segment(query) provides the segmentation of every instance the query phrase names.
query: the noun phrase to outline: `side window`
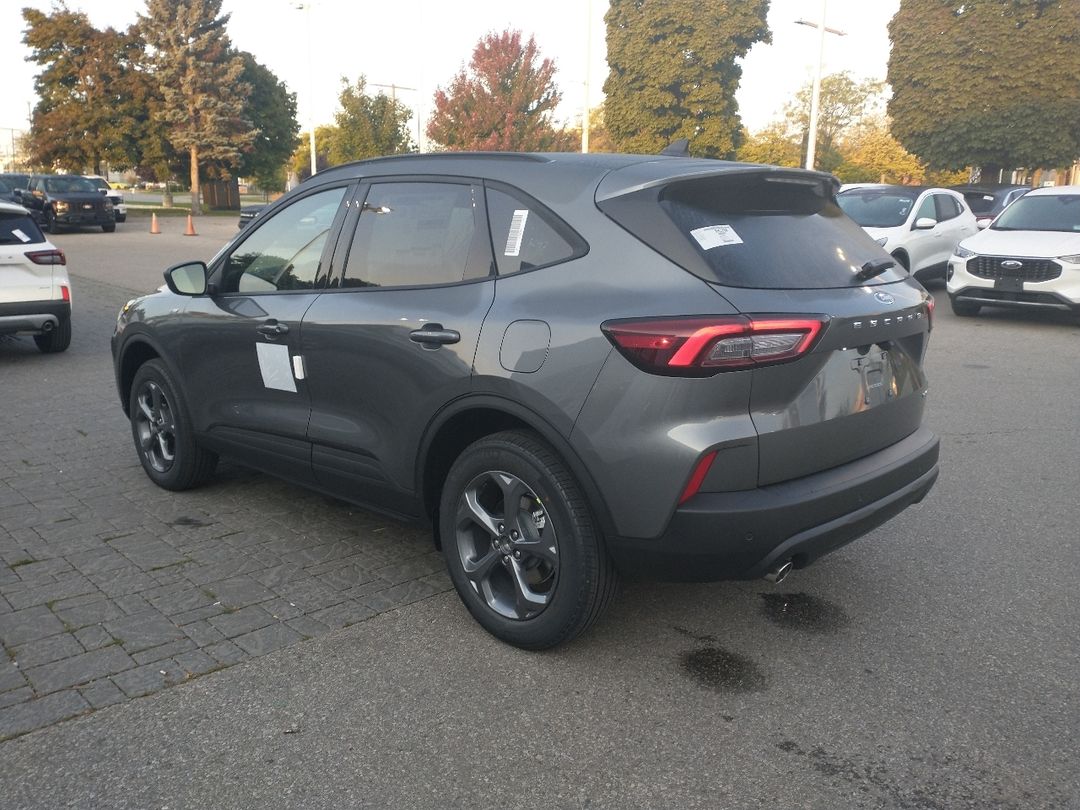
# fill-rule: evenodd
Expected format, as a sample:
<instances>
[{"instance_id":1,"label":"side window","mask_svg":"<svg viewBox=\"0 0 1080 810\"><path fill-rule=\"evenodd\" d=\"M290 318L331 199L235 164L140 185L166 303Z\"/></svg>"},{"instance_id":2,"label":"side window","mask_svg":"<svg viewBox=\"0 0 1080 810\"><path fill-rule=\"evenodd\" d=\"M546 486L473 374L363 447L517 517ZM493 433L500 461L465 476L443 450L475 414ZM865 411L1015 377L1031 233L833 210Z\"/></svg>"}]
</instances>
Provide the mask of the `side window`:
<instances>
[{"instance_id":1,"label":"side window","mask_svg":"<svg viewBox=\"0 0 1080 810\"><path fill-rule=\"evenodd\" d=\"M490 275L490 259L477 226L477 187L466 183L432 182L388 182L372 184L362 207L350 246L341 284L345 287L389 287L442 285Z\"/></svg>"},{"instance_id":2,"label":"side window","mask_svg":"<svg viewBox=\"0 0 1080 810\"><path fill-rule=\"evenodd\" d=\"M961 211L960 207L955 199L947 195L939 194L934 196L937 204L937 217L938 221L945 221L956 217L960 215Z\"/></svg>"},{"instance_id":3,"label":"side window","mask_svg":"<svg viewBox=\"0 0 1080 810\"><path fill-rule=\"evenodd\" d=\"M325 241L347 189L339 186L297 200L261 223L234 249L225 262L222 284L222 292L265 292L314 289Z\"/></svg>"},{"instance_id":4,"label":"side window","mask_svg":"<svg viewBox=\"0 0 1080 810\"><path fill-rule=\"evenodd\" d=\"M915 221L922 218L928 218L938 220L938 216L936 210L934 195L929 195L924 198L915 215Z\"/></svg>"},{"instance_id":5,"label":"side window","mask_svg":"<svg viewBox=\"0 0 1080 810\"><path fill-rule=\"evenodd\" d=\"M562 236L550 220L551 214L542 213L537 205L529 203L501 190L488 188L486 193L492 240L499 274L506 275L567 260L579 252L567 237Z\"/></svg>"}]
</instances>

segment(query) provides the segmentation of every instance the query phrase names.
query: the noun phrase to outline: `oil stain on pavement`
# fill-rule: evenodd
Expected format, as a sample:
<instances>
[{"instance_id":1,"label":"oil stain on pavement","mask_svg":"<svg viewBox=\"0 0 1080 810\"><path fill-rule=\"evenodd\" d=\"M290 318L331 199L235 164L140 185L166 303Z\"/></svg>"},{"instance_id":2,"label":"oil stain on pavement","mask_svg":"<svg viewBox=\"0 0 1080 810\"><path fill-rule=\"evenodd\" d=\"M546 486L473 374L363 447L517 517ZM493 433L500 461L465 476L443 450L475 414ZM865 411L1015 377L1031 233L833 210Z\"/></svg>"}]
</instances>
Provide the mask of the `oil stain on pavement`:
<instances>
[{"instance_id":1,"label":"oil stain on pavement","mask_svg":"<svg viewBox=\"0 0 1080 810\"><path fill-rule=\"evenodd\" d=\"M717 646L707 646L697 648L683 654L681 660L683 671L701 685L717 691L730 692L749 692L764 691L767 687L768 679L765 673L755 662L750 659Z\"/></svg>"},{"instance_id":2,"label":"oil stain on pavement","mask_svg":"<svg viewBox=\"0 0 1080 810\"><path fill-rule=\"evenodd\" d=\"M784 628L822 634L836 632L849 625L849 618L842 608L827 601L804 593L761 593L764 615L771 623Z\"/></svg>"}]
</instances>

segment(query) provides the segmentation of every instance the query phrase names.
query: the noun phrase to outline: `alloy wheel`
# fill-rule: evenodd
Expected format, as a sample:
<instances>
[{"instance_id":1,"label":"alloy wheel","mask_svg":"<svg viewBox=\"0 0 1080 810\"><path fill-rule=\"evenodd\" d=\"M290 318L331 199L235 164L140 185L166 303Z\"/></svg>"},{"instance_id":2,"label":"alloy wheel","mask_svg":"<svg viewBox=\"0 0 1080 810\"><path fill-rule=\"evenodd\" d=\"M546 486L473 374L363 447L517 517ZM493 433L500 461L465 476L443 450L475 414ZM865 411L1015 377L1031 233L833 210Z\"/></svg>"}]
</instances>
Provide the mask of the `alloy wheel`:
<instances>
[{"instance_id":1,"label":"alloy wheel","mask_svg":"<svg viewBox=\"0 0 1080 810\"><path fill-rule=\"evenodd\" d=\"M134 416L138 443L140 451L154 470L160 473L168 472L172 467L175 460L176 448L176 422L173 410L162 388L153 381L147 381L140 390L137 399L137 411Z\"/></svg>"},{"instance_id":2,"label":"alloy wheel","mask_svg":"<svg viewBox=\"0 0 1080 810\"><path fill-rule=\"evenodd\" d=\"M559 554L557 532L539 497L519 478L503 471L489 471L476 476L462 492L456 517L456 539L458 555L468 582L490 609L509 619L522 620L533 618L548 606L558 582Z\"/></svg>"}]
</instances>

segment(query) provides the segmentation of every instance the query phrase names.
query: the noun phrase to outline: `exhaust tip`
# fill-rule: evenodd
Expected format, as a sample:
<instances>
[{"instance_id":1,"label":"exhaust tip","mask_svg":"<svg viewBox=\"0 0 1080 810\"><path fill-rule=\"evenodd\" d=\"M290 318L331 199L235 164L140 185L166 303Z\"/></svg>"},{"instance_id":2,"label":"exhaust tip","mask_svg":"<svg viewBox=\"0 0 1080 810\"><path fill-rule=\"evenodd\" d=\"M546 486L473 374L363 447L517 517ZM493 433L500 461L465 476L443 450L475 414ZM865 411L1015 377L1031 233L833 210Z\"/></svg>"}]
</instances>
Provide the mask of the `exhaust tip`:
<instances>
[{"instance_id":1,"label":"exhaust tip","mask_svg":"<svg viewBox=\"0 0 1080 810\"><path fill-rule=\"evenodd\" d=\"M52 331L54 327L54 322L51 320L45 320L41 327L42 332L46 334Z\"/></svg>"},{"instance_id":2,"label":"exhaust tip","mask_svg":"<svg viewBox=\"0 0 1080 810\"><path fill-rule=\"evenodd\" d=\"M787 560L775 566L764 575L764 579L774 584L778 584L784 580L793 569L793 564L791 560Z\"/></svg>"}]
</instances>

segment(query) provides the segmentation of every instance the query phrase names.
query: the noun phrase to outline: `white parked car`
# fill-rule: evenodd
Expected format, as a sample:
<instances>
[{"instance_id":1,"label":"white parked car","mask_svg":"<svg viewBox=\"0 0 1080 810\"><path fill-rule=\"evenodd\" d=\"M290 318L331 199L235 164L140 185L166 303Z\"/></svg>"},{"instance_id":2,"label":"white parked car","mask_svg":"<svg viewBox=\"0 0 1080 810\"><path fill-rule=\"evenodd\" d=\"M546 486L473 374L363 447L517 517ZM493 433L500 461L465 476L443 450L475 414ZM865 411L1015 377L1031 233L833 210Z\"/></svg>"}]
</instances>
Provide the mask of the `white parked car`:
<instances>
[{"instance_id":1,"label":"white parked car","mask_svg":"<svg viewBox=\"0 0 1080 810\"><path fill-rule=\"evenodd\" d=\"M112 201L115 218L116 222L125 222L127 213L125 201L121 192L112 188L108 182L104 177L93 175L83 176L92 183L99 190L104 191L106 197Z\"/></svg>"},{"instance_id":2,"label":"white parked car","mask_svg":"<svg viewBox=\"0 0 1080 810\"><path fill-rule=\"evenodd\" d=\"M953 310L957 315L977 315L982 306L1070 310L1080 315L1080 186L1061 186L1033 189L1007 207L987 229L960 243L950 260L947 278L947 290Z\"/></svg>"},{"instance_id":3,"label":"white parked car","mask_svg":"<svg viewBox=\"0 0 1080 810\"><path fill-rule=\"evenodd\" d=\"M67 271L65 253L46 239L27 209L17 204L0 202L0 335L32 335L40 350L47 353L61 352L67 349L71 340L71 285Z\"/></svg>"},{"instance_id":4,"label":"white parked car","mask_svg":"<svg viewBox=\"0 0 1080 810\"><path fill-rule=\"evenodd\" d=\"M978 228L975 217L961 195L948 189L890 185L874 185L840 191L837 198L840 208L890 253L894 259L920 281L944 278L949 257L961 239L977 234Z\"/></svg>"}]
</instances>

